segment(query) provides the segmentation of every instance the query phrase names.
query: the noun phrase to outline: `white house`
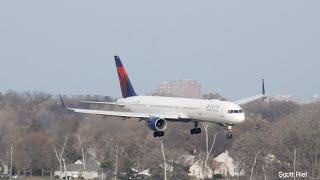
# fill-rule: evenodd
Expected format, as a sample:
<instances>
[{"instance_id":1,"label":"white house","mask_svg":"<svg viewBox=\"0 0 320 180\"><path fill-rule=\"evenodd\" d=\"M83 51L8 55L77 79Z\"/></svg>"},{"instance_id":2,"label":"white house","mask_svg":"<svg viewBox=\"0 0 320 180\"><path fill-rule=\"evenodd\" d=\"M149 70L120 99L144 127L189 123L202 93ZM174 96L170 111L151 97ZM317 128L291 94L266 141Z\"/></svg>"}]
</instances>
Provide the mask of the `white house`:
<instances>
[{"instance_id":1,"label":"white house","mask_svg":"<svg viewBox=\"0 0 320 180\"><path fill-rule=\"evenodd\" d=\"M230 177L238 176L242 176L245 174L244 170L239 167L238 163L235 163L233 159L230 156L228 151L225 151L225 152L219 155L213 159L213 167L215 168L214 173L215 174L221 174L225 176L232 176Z\"/></svg>"},{"instance_id":2,"label":"white house","mask_svg":"<svg viewBox=\"0 0 320 180\"><path fill-rule=\"evenodd\" d=\"M85 164L80 160L79 160L72 164L66 165L66 170L63 169L62 171L58 170L57 169L54 173L54 176L64 177L68 177L65 179L72 178L78 178L82 177L85 179L91 179L98 178L99 176L100 166L98 162L91 160L87 160L85 163Z\"/></svg>"},{"instance_id":3,"label":"white house","mask_svg":"<svg viewBox=\"0 0 320 180\"><path fill-rule=\"evenodd\" d=\"M0 176L4 175L5 176L9 174L9 172L8 165L7 165L4 163L0 161Z\"/></svg>"},{"instance_id":4,"label":"white house","mask_svg":"<svg viewBox=\"0 0 320 180\"><path fill-rule=\"evenodd\" d=\"M214 169L213 173L214 175L219 174L223 175L225 177L229 175L229 170L227 166L224 162L217 162L213 160L213 169Z\"/></svg>"},{"instance_id":5,"label":"white house","mask_svg":"<svg viewBox=\"0 0 320 180\"><path fill-rule=\"evenodd\" d=\"M174 163L179 164L183 166L188 167L192 166L195 162L195 156L191 155L182 155L178 157L174 162Z\"/></svg>"},{"instance_id":6,"label":"white house","mask_svg":"<svg viewBox=\"0 0 320 180\"><path fill-rule=\"evenodd\" d=\"M213 176L213 172L211 168L207 167L204 173L203 172L203 161L199 160L194 163L194 164L190 166L189 171L189 172L188 176L197 178L198 179L209 178L210 180Z\"/></svg>"}]
</instances>

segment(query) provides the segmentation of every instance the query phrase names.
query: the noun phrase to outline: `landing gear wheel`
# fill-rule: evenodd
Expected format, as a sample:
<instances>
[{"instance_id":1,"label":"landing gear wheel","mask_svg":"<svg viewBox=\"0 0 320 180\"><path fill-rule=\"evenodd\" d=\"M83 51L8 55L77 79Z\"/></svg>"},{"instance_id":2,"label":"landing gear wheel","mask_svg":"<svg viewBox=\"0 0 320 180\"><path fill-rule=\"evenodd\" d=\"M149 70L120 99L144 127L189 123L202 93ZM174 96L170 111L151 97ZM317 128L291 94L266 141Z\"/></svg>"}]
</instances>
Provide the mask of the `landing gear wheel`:
<instances>
[{"instance_id":1,"label":"landing gear wheel","mask_svg":"<svg viewBox=\"0 0 320 180\"><path fill-rule=\"evenodd\" d=\"M201 132L201 128L194 128L190 130L191 134L200 134Z\"/></svg>"},{"instance_id":2,"label":"landing gear wheel","mask_svg":"<svg viewBox=\"0 0 320 180\"><path fill-rule=\"evenodd\" d=\"M197 134L201 133L201 128L198 128L198 123L196 120L194 123L194 128L190 130L190 133L193 134Z\"/></svg>"},{"instance_id":3,"label":"landing gear wheel","mask_svg":"<svg viewBox=\"0 0 320 180\"><path fill-rule=\"evenodd\" d=\"M227 134L227 139L232 139L233 137L234 136L230 133Z\"/></svg>"},{"instance_id":4,"label":"landing gear wheel","mask_svg":"<svg viewBox=\"0 0 320 180\"><path fill-rule=\"evenodd\" d=\"M200 134L201 132L201 128L197 128L197 133L195 134Z\"/></svg>"},{"instance_id":5,"label":"landing gear wheel","mask_svg":"<svg viewBox=\"0 0 320 180\"><path fill-rule=\"evenodd\" d=\"M162 131L158 131L154 132L153 136L156 137L160 137L164 136L164 132Z\"/></svg>"}]
</instances>

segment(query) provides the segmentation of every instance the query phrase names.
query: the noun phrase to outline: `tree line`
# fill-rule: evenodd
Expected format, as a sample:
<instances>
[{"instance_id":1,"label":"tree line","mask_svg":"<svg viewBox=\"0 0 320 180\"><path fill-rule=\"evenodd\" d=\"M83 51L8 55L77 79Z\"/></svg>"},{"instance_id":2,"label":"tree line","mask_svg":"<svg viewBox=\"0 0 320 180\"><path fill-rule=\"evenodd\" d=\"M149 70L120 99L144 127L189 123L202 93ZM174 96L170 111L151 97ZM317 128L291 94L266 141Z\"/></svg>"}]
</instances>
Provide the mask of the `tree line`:
<instances>
[{"instance_id":1,"label":"tree line","mask_svg":"<svg viewBox=\"0 0 320 180\"><path fill-rule=\"evenodd\" d=\"M10 147L13 146L13 170L15 174L31 173L35 175L45 175L60 168L59 155L63 148L63 158L66 164L72 163L84 156L99 161L104 169L111 174L124 172L128 172L132 167L140 170L149 169L154 178L163 178L163 172L160 165L163 161L163 155L161 151L161 141L163 142L167 161L174 159L183 154L191 154L199 158L210 159L207 156L208 146L206 142L206 132L195 136L190 135L190 130L194 124L190 123L179 123L169 122L165 137L158 139L153 138L152 133L144 124L137 119L128 119L71 113L62 107L60 100L57 96L41 92L22 92L8 91L0 94L0 162L10 163ZM234 127L234 140L226 140L224 129L213 124L207 125L208 131L207 138L209 142L215 141L210 158L219 154L228 149L233 157L238 161L249 177L255 158L256 162L252 175L257 178L265 176L269 179L275 178L279 170L287 171L295 169L308 171L310 177L320 177L319 155L320 139L319 121L320 115L320 105L315 103L303 105L299 105L292 102L265 101L267 102L255 102L243 108L248 112L245 123ZM97 96L69 96L64 99L69 105L90 108L92 107L79 102L82 100L113 101L111 97ZM187 179L188 169L176 165L175 170L167 175L172 178L177 177ZM93 108L110 109L110 107L99 107ZM210 98L209 94L204 98ZM207 166L211 166L210 161Z\"/></svg>"}]
</instances>

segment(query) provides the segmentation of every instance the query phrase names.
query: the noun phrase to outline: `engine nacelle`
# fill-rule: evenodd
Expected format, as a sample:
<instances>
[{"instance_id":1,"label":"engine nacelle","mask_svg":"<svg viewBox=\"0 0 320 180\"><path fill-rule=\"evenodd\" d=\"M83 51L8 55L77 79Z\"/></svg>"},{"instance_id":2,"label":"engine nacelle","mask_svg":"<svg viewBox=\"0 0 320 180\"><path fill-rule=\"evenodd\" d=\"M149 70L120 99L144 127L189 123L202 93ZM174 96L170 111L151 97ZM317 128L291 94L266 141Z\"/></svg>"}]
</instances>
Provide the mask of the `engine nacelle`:
<instances>
[{"instance_id":1,"label":"engine nacelle","mask_svg":"<svg viewBox=\"0 0 320 180\"><path fill-rule=\"evenodd\" d=\"M161 118L155 117L151 117L147 122L146 120L146 124L151 130L156 131L164 131L166 129L167 125L167 124L166 120Z\"/></svg>"}]
</instances>

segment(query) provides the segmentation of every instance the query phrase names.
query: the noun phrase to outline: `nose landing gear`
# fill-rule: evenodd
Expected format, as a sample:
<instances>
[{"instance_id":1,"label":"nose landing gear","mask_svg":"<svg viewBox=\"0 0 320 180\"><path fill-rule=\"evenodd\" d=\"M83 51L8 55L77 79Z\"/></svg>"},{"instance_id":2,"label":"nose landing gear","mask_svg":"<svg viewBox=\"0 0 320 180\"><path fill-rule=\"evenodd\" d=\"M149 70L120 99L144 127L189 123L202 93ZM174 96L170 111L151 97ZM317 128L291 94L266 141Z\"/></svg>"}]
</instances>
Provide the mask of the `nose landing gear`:
<instances>
[{"instance_id":1,"label":"nose landing gear","mask_svg":"<svg viewBox=\"0 0 320 180\"><path fill-rule=\"evenodd\" d=\"M227 135L227 139L232 139L233 138L232 131L232 126L227 126L227 132L228 130L226 137Z\"/></svg>"},{"instance_id":2,"label":"nose landing gear","mask_svg":"<svg viewBox=\"0 0 320 180\"><path fill-rule=\"evenodd\" d=\"M201 132L201 128L198 128L198 122L195 121L194 124L194 128L190 130L190 133L193 134L200 134Z\"/></svg>"}]
</instances>

